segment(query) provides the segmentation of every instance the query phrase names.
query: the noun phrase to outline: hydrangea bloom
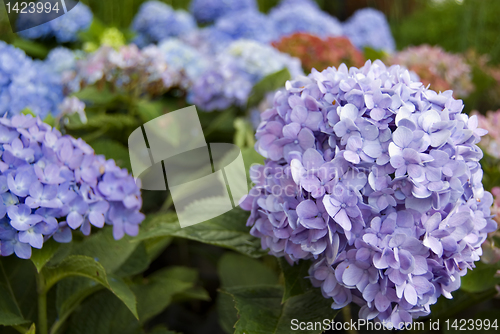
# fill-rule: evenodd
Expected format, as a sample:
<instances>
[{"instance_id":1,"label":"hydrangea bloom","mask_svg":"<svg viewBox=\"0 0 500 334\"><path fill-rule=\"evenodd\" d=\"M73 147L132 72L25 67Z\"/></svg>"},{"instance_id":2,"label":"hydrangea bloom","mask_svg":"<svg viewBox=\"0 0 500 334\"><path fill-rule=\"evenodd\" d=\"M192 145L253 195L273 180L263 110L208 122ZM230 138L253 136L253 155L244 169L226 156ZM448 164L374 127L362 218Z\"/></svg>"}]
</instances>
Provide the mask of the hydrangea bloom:
<instances>
[{"instance_id":1,"label":"hydrangea bloom","mask_svg":"<svg viewBox=\"0 0 500 334\"><path fill-rule=\"evenodd\" d=\"M459 288L461 279L480 257L482 244L488 233L496 229L496 224L491 218L490 209L493 199L482 187L481 151L477 145L483 132L477 128L477 119L462 113L462 101L454 99L450 91L439 94L410 79L409 72L397 66L387 67L380 61L366 63L362 68L329 68L286 83L286 91L277 91L272 108L262 114L262 121L256 133L256 150L266 158L265 165L252 168L250 172L255 186L240 205L251 212L248 222L253 235L261 238L263 248L278 256L284 256L291 261L310 258L314 261L309 271L313 286L321 287L324 297L333 299L332 308L340 308L353 301L361 306L360 317L367 319L377 318L399 327L417 317L429 314L430 308L441 294L451 299L451 292Z\"/></svg>"},{"instance_id":2,"label":"hydrangea bloom","mask_svg":"<svg viewBox=\"0 0 500 334\"><path fill-rule=\"evenodd\" d=\"M389 25L385 16L382 12L372 8L364 8L356 11L343 25L344 34L348 37L355 46L361 49L364 47L369 47L378 50L383 50L387 52L393 52L395 49L395 44Z\"/></svg>"},{"instance_id":3,"label":"hydrangea bloom","mask_svg":"<svg viewBox=\"0 0 500 334\"><path fill-rule=\"evenodd\" d=\"M173 69L178 72L183 73L186 79L182 86L186 87L190 86L207 69L209 65L206 59L201 52L181 41L175 38L171 38L162 41L158 46L159 51L161 52L168 67Z\"/></svg>"},{"instance_id":4,"label":"hydrangea bloom","mask_svg":"<svg viewBox=\"0 0 500 334\"><path fill-rule=\"evenodd\" d=\"M243 10L223 16L216 21L215 26L216 29L230 36L230 38L234 40L239 39L248 39L255 40L262 43L269 43L276 39L276 34L274 22L273 22L265 15L253 9Z\"/></svg>"},{"instance_id":5,"label":"hydrangea bloom","mask_svg":"<svg viewBox=\"0 0 500 334\"><path fill-rule=\"evenodd\" d=\"M59 75L40 61L34 61L26 55L23 51L5 43L6 42L0 41L0 115L7 114L11 116L17 114L26 108L43 118L51 112L57 114L58 111L57 106L63 99L63 91Z\"/></svg>"},{"instance_id":6,"label":"hydrangea bloom","mask_svg":"<svg viewBox=\"0 0 500 334\"><path fill-rule=\"evenodd\" d=\"M199 23L208 23L213 22L220 17L230 14L234 13L241 10L257 10L257 4L255 0L192 0L190 6L190 11L194 16Z\"/></svg>"},{"instance_id":7,"label":"hydrangea bloom","mask_svg":"<svg viewBox=\"0 0 500 334\"><path fill-rule=\"evenodd\" d=\"M232 37L226 33L221 31L214 26L209 26L204 28L195 30L181 37L181 40L187 44L197 49L201 53L208 56L213 56L224 51L230 44L234 41Z\"/></svg>"},{"instance_id":8,"label":"hydrangea bloom","mask_svg":"<svg viewBox=\"0 0 500 334\"><path fill-rule=\"evenodd\" d=\"M300 59L305 71L310 72L313 67L317 70L322 70L330 66L338 66L344 62L348 67L353 66L359 67L363 65L365 61L363 54L359 50L355 48L347 38L343 37L329 37L322 39L316 36L305 33L296 33L289 36L284 37L280 40L273 43L274 47L281 51L289 54Z\"/></svg>"},{"instance_id":9,"label":"hydrangea bloom","mask_svg":"<svg viewBox=\"0 0 500 334\"><path fill-rule=\"evenodd\" d=\"M471 69L462 56L445 52L442 48L436 46L423 45L415 47L410 47L394 55L390 61L394 64L398 64L404 66L418 75L424 84L430 84L432 89L438 91L453 90L457 97L467 97L474 89L471 73Z\"/></svg>"},{"instance_id":10,"label":"hydrangea bloom","mask_svg":"<svg viewBox=\"0 0 500 334\"><path fill-rule=\"evenodd\" d=\"M196 24L194 18L188 12L181 10L174 10L168 5L159 1L148 1L142 4L132 23L132 29L138 33L135 42L138 46L143 47L169 37L177 37L196 29Z\"/></svg>"},{"instance_id":11,"label":"hydrangea bloom","mask_svg":"<svg viewBox=\"0 0 500 334\"><path fill-rule=\"evenodd\" d=\"M113 225L113 234L116 239L122 238L124 234L137 235L139 225L144 218L143 214L139 212L142 202L139 189L131 175L127 171L116 166L114 160L105 160L104 156L96 156L92 148L80 139L64 136L57 130L44 123L38 118L34 118L29 115L18 115L11 118L0 118L1 155L0 168L0 189L2 201L0 205L0 245L1 255L6 256L14 253L21 258L31 258L31 248L42 248L44 241L52 237L58 242L69 242L72 238L71 230L79 229L86 235L90 234L92 225L101 229L106 224Z\"/></svg>"},{"instance_id":12,"label":"hydrangea bloom","mask_svg":"<svg viewBox=\"0 0 500 334\"><path fill-rule=\"evenodd\" d=\"M222 53L218 55L213 69L206 71L193 86L189 93L188 100L196 105L206 111L219 110L227 108L231 105L238 105L242 106L246 102L254 84L266 76L287 67L292 77L302 74L301 66L299 60L286 54L282 54L271 46L262 44L255 41L241 39L234 42Z\"/></svg>"},{"instance_id":13,"label":"hydrangea bloom","mask_svg":"<svg viewBox=\"0 0 500 334\"><path fill-rule=\"evenodd\" d=\"M81 83L81 86L90 85L100 81L104 81L112 84L114 88L122 92L128 93L158 95L163 93L173 86L179 85L181 81L181 77L179 73L172 68L168 67L161 52L156 45L151 45L141 50L134 43L126 46L122 46L118 51L108 46L102 46L95 52L77 62L77 66L73 76L68 75L70 85L76 80Z\"/></svg>"},{"instance_id":14,"label":"hydrangea bloom","mask_svg":"<svg viewBox=\"0 0 500 334\"><path fill-rule=\"evenodd\" d=\"M77 91L80 90L80 83L76 75L77 61L85 58L85 53L79 50L75 51L62 47L58 47L51 50L44 62L44 66L54 72L59 76L64 88L63 92L65 96Z\"/></svg>"},{"instance_id":15,"label":"hydrangea bloom","mask_svg":"<svg viewBox=\"0 0 500 334\"><path fill-rule=\"evenodd\" d=\"M293 1L292 3L279 6L272 9L269 14L270 19L274 21L279 38L288 35L298 32L304 32L319 36L320 37L335 36L339 36L343 34L343 30L341 25L337 19L325 13L318 8L302 1Z\"/></svg>"},{"instance_id":16,"label":"hydrangea bloom","mask_svg":"<svg viewBox=\"0 0 500 334\"><path fill-rule=\"evenodd\" d=\"M76 6L65 14L53 20L26 30L20 31L18 34L27 39L33 39L55 37L59 43L73 42L77 40L77 35L80 31L84 31L89 28L93 18L93 15L89 7L80 2ZM33 20L34 16L28 15L22 15L16 24L19 29L32 24L31 20Z\"/></svg>"}]
</instances>

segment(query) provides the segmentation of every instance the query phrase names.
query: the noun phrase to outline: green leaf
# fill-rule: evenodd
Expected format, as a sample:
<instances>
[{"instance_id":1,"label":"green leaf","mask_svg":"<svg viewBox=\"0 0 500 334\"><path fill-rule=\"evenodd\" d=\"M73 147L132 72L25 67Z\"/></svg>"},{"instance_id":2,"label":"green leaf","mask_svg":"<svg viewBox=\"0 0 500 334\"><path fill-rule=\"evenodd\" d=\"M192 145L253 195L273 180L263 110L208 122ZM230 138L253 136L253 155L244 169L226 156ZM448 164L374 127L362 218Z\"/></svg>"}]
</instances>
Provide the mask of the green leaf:
<instances>
[{"instance_id":1,"label":"green leaf","mask_svg":"<svg viewBox=\"0 0 500 334\"><path fill-rule=\"evenodd\" d=\"M331 309L331 300L324 298L319 289L313 289L303 294L292 297L282 304L283 291L283 287L279 286L259 286L255 287L238 287L222 290L229 294L234 299L239 318L235 326L236 329L235 334L288 334L291 330L292 319L297 319L302 322L320 322L326 319L333 319L339 311ZM299 333L317 334L322 333L322 330L306 330Z\"/></svg>"},{"instance_id":2,"label":"green leaf","mask_svg":"<svg viewBox=\"0 0 500 334\"><path fill-rule=\"evenodd\" d=\"M114 274L119 277L123 277L132 276L140 273L144 271L149 267L150 263L150 259L143 241L135 248L135 250L120 267L116 270Z\"/></svg>"},{"instance_id":3,"label":"green leaf","mask_svg":"<svg viewBox=\"0 0 500 334\"><path fill-rule=\"evenodd\" d=\"M292 266L283 258L279 258L279 263L284 276L285 284L285 291L283 297L283 303L291 297L299 295L304 293L313 288L308 278L308 270L311 264L310 261L301 260L297 263Z\"/></svg>"},{"instance_id":4,"label":"green leaf","mask_svg":"<svg viewBox=\"0 0 500 334\"><path fill-rule=\"evenodd\" d=\"M138 100L135 105L137 109L139 115L142 121L145 123L153 119L163 115L164 108L164 104L160 101Z\"/></svg>"},{"instance_id":5,"label":"green leaf","mask_svg":"<svg viewBox=\"0 0 500 334\"><path fill-rule=\"evenodd\" d=\"M136 317L138 317L137 313L135 296L124 282L116 278L111 278L108 280L104 267L94 259L87 256L77 255L72 255L63 260L58 266L52 267L45 266L42 270L41 274L45 281L45 289L47 291L55 284L62 279L71 276L79 276L89 278L99 283L114 293L127 307Z\"/></svg>"},{"instance_id":6,"label":"green leaf","mask_svg":"<svg viewBox=\"0 0 500 334\"><path fill-rule=\"evenodd\" d=\"M127 170L131 171L131 165L130 160L129 151L124 145L117 141L109 139L99 139L92 142L92 147L97 155L102 154L108 159L113 159L119 167L123 168L127 168Z\"/></svg>"},{"instance_id":7,"label":"green leaf","mask_svg":"<svg viewBox=\"0 0 500 334\"><path fill-rule=\"evenodd\" d=\"M477 293L473 293L467 292L461 289L453 292L453 299L448 299L443 296L439 297L437 303L431 306L431 315L432 319L440 319L445 320L459 313L494 297L497 293L496 289L492 289Z\"/></svg>"},{"instance_id":8,"label":"green leaf","mask_svg":"<svg viewBox=\"0 0 500 334\"><path fill-rule=\"evenodd\" d=\"M224 214L202 223L182 228L180 227L175 214L171 213L156 215L150 215L145 219L153 221L148 221L149 227L142 230L136 240L142 240L162 236L172 236L184 238L235 250L241 253L254 257L259 257L266 253L261 248L260 240L250 235L250 228L246 226L246 220L248 219L249 213L239 208L236 208ZM206 209L212 209L208 201Z\"/></svg>"},{"instance_id":9,"label":"green leaf","mask_svg":"<svg viewBox=\"0 0 500 334\"><path fill-rule=\"evenodd\" d=\"M167 236L164 236L160 237L147 239L143 241L148 257L148 262L150 263L158 257L163 251L165 249L169 246L173 239L172 237Z\"/></svg>"},{"instance_id":10,"label":"green leaf","mask_svg":"<svg viewBox=\"0 0 500 334\"><path fill-rule=\"evenodd\" d=\"M469 271L465 276L461 278L461 289L468 292L480 292L485 291L494 287L495 285L500 284L500 278L496 274L500 267L500 263L494 264L493 265L480 262L475 262L476 268Z\"/></svg>"},{"instance_id":11,"label":"green leaf","mask_svg":"<svg viewBox=\"0 0 500 334\"><path fill-rule=\"evenodd\" d=\"M95 292L104 288L102 285L98 284L94 281L85 277L69 277L57 283L56 300L56 307L59 318L66 319L69 314L86 298Z\"/></svg>"},{"instance_id":12,"label":"green leaf","mask_svg":"<svg viewBox=\"0 0 500 334\"><path fill-rule=\"evenodd\" d=\"M25 334L36 334L36 328L35 323L32 323L32 324L28 330Z\"/></svg>"},{"instance_id":13,"label":"green leaf","mask_svg":"<svg viewBox=\"0 0 500 334\"><path fill-rule=\"evenodd\" d=\"M72 315L69 321L65 334L90 334L138 334L142 333L139 322L123 304L123 303L107 290L103 290L94 294L85 300L80 306Z\"/></svg>"},{"instance_id":14,"label":"green leaf","mask_svg":"<svg viewBox=\"0 0 500 334\"><path fill-rule=\"evenodd\" d=\"M24 324L30 322L23 317L23 316L17 300L3 265L1 261L0 262L0 325L8 326Z\"/></svg>"},{"instance_id":15,"label":"green leaf","mask_svg":"<svg viewBox=\"0 0 500 334\"><path fill-rule=\"evenodd\" d=\"M40 43L33 41L25 39L20 38L16 38L12 43L12 45L26 52L29 56L39 58L45 58L49 52L49 49L44 45Z\"/></svg>"},{"instance_id":16,"label":"green leaf","mask_svg":"<svg viewBox=\"0 0 500 334\"><path fill-rule=\"evenodd\" d=\"M31 261L33 262L38 272L40 272L45 264L51 259L58 250L61 244L52 239L50 239L44 243L42 249L37 249L33 248L32 251Z\"/></svg>"},{"instance_id":17,"label":"green leaf","mask_svg":"<svg viewBox=\"0 0 500 334\"><path fill-rule=\"evenodd\" d=\"M117 98L117 94L113 93L108 89L99 89L95 86L88 86L72 95L75 96L79 99L85 102L89 102L93 104L97 104L101 105L103 104L107 104L113 101Z\"/></svg>"},{"instance_id":18,"label":"green leaf","mask_svg":"<svg viewBox=\"0 0 500 334\"><path fill-rule=\"evenodd\" d=\"M158 271L145 278L143 284L134 285L132 288L137 297L138 312L140 321L143 323L155 316L165 309L171 302L174 296L187 290L193 287L194 282L197 277L197 272L193 269L178 267L174 267Z\"/></svg>"},{"instance_id":19,"label":"green leaf","mask_svg":"<svg viewBox=\"0 0 500 334\"><path fill-rule=\"evenodd\" d=\"M93 234L82 242L78 244L73 245L72 255L82 255L90 257L98 261L103 266L107 273L113 273L121 267L128 259L139 245L137 242L131 242L133 238L126 236L119 240L115 240L112 234L112 227L107 227L97 233Z\"/></svg>"},{"instance_id":20,"label":"green leaf","mask_svg":"<svg viewBox=\"0 0 500 334\"><path fill-rule=\"evenodd\" d=\"M284 86L287 80L291 80L291 76L287 68L282 69L265 77L254 86L252 90L248 99L247 108L255 106L262 101L265 97L266 93L271 92Z\"/></svg>"},{"instance_id":21,"label":"green leaf","mask_svg":"<svg viewBox=\"0 0 500 334\"><path fill-rule=\"evenodd\" d=\"M379 59L383 61L387 58L387 54L382 50L376 50L372 48L368 47L364 47L363 52L364 50L364 57L373 61Z\"/></svg>"}]
</instances>

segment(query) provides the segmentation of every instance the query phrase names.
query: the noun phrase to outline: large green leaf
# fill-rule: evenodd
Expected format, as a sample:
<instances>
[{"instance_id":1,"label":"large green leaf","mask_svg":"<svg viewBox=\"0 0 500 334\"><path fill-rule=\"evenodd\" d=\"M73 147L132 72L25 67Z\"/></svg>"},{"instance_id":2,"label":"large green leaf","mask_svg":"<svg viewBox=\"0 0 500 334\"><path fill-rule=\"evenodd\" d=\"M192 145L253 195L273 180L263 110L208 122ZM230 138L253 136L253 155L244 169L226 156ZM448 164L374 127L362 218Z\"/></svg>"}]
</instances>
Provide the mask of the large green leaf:
<instances>
[{"instance_id":1,"label":"large green leaf","mask_svg":"<svg viewBox=\"0 0 500 334\"><path fill-rule=\"evenodd\" d=\"M242 255L229 252L223 255L219 261L218 266L218 273L221 283L222 289L241 286L266 285L274 285L278 284L278 275L271 269L258 260ZM219 318L219 322L221 326L226 333L234 333L234 325L238 319L236 310L231 296L225 293L219 293L217 297L217 307Z\"/></svg>"},{"instance_id":2,"label":"large green leaf","mask_svg":"<svg viewBox=\"0 0 500 334\"><path fill-rule=\"evenodd\" d=\"M103 290L94 294L85 300L82 304L72 315L67 327L66 334L137 334L142 333L139 322L123 304L123 303L107 290Z\"/></svg>"},{"instance_id":3,"label":"large green leaf","mask_svg":"<svg viewBox=\"0 0 500 334\"><path fill-rule=\"evenodd\" d=\"M500 267L500 263L494 264L487 264L480 262L475 262L476 268L469 270L465 276L461 278L461 289L468 292L480 292L485 291L492 288L496 285L500 284L500 278L496 274Z\"/></svg>"},{"instance_id":4,"label":"large green leaf","mask_svg":"<svg viewBox=\"0 0 500 334\"><path fill-rule=\"evenodd\" d=\"M134 285L132 288L137 297L138 312L140 321L143 323L150 319L161 312L171 303L174 296L187 290L192 288L197 278L197 272L193 269L181 267L173 267L158 271L144 279L143 283Z\"/></svg>"},{"instance_id":5,"label":"large green leaf","mask_svg":"<svg viewBox=\"0 0 500 334\"><path fill-rule=\"evenodd\" d=\"M44 282L45 289L47 291L55 284L65 277L78 276L89 278L104 286L112 292L124 303L134 316L138 317L136 307L136 300L134 295L128 286L124 282L117 278L112 277L108 279L105 269L101 264L91 257L79 255L69 256L58 265L54 267L45 266L41 272Z\"/></svg>"},{"instance_id":6,"label":"large green leaf","mask_svg":"<svg viewBox=\"0 0 500 334\"><path fill-rule=\"evenodd\" d=\"M287 80L291 80L291 76L287 68L281 70L271 74L265 77L254 86L248 99L248 108L252 107L256 105L262 101L265 97L266 93L271 92L284 86Z\"/></svg>"},{"instance_id":7,"label":"large green leaf","mask_svg":"<svg viewBox=\"0 0 500 334\"><path fill-rule=\"evenodd\" d=\"M8 326L24 324L30 322L24 318L19 305L4 268L2 263L0 260L0 325Z\"/></svg>"},{"instance_id":8,"label":"large green leaf","mask_svg":"<svg viewBox=\"0 0 500 334\"><path fill-rule=\"evenodd\" d=\"M44 265L49 261L50 261L55 254L61 246L66 244L57 243L54 239L50 239L44 243L42 249L32 249L32 253L31 260L34 264L38 272L40 272Z\"/></svg>"},{"instance_id":9,"label":"large green leaf","mask_svg":"<svg viewBox=\"0 0 500 334\"><path fill-rule=\"evenodd\" d=\"M227 293L234 299L239 318L235 326L236 330L234 334L287 334L291 332L292 319L296 319L301 322L320 322L326 319L333 319L338 312L330 308L331 300L324 298L319 289L312 289L303 294L288 298L286 302L282 303L284 289L280 286L258 286L254 287L242 287L228 288L222 291ZM296 333L318 334L323 330L305 330Z\"/></svg>"},{"instance_id":10,"label":"large green leaf","mask_svg":"<svg viewBox=\"0 0 500 334\"><path fill-rule=\"evenodd\" d=\"M279 258L279 263L284 276L285 284L285 289L283 297L283 301L285 301L291 297L299 295L304 293L309 290L313 288L308 278L308 270L311 264L310 261L302 260L292 266L283 258Z\"/></svg>"},{"instance_id":11,"label":"large green leaf","mask_svg":"<svg viewBox=\"0 0 500 334\"><path fill-rule=\"evenodd\" d=\"M261 248L260 240L250 235L250 228L245 225L248 218L249 214L238 207L229 212L207 221L191 226L181 228L174 213L170 213L158 215L151 215L147 217L148 223L148 228L142 229L136 240L142 240L162 236L172 236L184 238L235 250L241 253L254 257L260 257L265 253ZM207 202L206 210L210 210L214 206Z\"/></svg>"}]
</instances>

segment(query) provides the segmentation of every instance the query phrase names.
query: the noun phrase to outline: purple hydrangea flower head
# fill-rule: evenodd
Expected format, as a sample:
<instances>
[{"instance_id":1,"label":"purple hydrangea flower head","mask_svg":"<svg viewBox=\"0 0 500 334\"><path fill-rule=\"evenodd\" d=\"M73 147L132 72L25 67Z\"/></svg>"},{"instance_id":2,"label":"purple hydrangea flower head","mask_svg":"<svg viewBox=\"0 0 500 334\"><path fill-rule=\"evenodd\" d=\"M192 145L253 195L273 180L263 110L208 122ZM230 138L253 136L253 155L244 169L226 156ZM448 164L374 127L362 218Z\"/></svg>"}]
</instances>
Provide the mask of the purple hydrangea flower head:
<instances>
[{"instance_id":1,"label":"purple hydrangea flower head","mask_svg":"<svg viewBox=\"0 0 500 334\"><path fill-rule=\"evenodd\" d=\"M335 18L329 15L310 3L301 1L291 1L276 7L271 10L268 17L274 22L278 35L278 39L284 36L290 35L297 32L303 32L312 34L320 37L339 36L343 34L342 24Z\"/></svg>"},{"instance_id":2,"label":"purple hydrangea flower head","mask_svg":"<svg viewBox=\"0 0 500 334\"><path fill-rule=\"evenodd\" d=\"M44 119L49 113L58 114L58 106L64 98L63 93L63 89L60 75L40 61L34 61L30 58L21 50L0 41L0 115L8 114L10 116L15 115L27 108Z\"/></svg>"},{"instance_id":3,"label":"purple hydrangea flower head","mask_svg":"<svg viewBox=\"0 0 500 334\"><path fill-rule=\"evenodd\" d=\"M57 130L30 115L17 115L10 118L0 118L1 153L0 162L0 191L1 195L0 208L0 243L1 255L7 256L14 253L21 258L30 258L32 248L42 248L44 242L52 237L59 242L70 242L72 238L71 230L80 229L87 236L91 231L91 225L101 229L106 224L113 225L114 238L121 238L125 234L136 235L144 216L139 210L142 205L140 191L133 178L127 171L116 166L113 160L106 161L103 156L96 156L90 146L69 136L64 136Z\"/></svg>"},{"instance_id":4,"label":"purple hydrangea flower head","mask_svg":"<svg viewBox=\"0 0 500 334\"><path fill-rule=\"evenodd\" d=\"M268 45L251 40L240 39L233 42L215 59L214 68L205 72L193 86L189 92L188 100L206 111L225 109L231 105L237 105L241 106L245 104L253 86L266 76L287 67L292 77L303 74L299 60L281 52Z\"/></svg>"},{"instance_id":5,"label":"purple hydrangea flower head","mask_svg":"<svg viewBox=\"0 0 500 334\"><path fill-rule=\"evenodd\" d=\"M23 37L29 39L33 39L55 37L58 43L62 43L73 42L77 40L77 35L79 32L87 30L90 26L93 18L93 15L89 7L79 2L77 5L65 14L55 19L37 26L18 32ZM33 16L29 15L22 15L16 23L17 27L20 28L33 24Z\"/></svg>"},{"instance_id":6,"label":"purple hydrangea flower head","mask_svg":"<svg viewBox=\"0 0 500 334\"><path fill-rule=\"evenodd\" d=\"M219 18L223 16L232 14L238 11L245 10L257 10L257 4L255 0L192 0L190 6L190 11L194 16L199 23L208 23L216 21Z\"/></svg>"},{"instance_id":7,"label":"purple hydrangea flower head","mask_svg":"<svg viewBox=\"0 0 500 334\"><path fill-rule=\"evenodd\" d=\"M233 13L231 13L220 18L215 22L215 29L228 35L232 40L245 39L255 40L262 43L269 43L277 38L274 23L265 15L253 9L243 10Z\"/></svg>"},{"instance_id":8,"label":"purple hydrangea flower head","mask_svg":"<svg viewBox=\"0 0 500 334\"><path fill-rule=\"evenodd\" d=\"M387 52L395 52L395 44L389 25L385 16L382 12L372 8L364 8L356 11L343 25L344 34L348 37L355 46L361 49L364 47L369 47L378 50L383 50Z\"/></svg>"},{"instance_id":9,"label":"purple hydrangea flower head","mask_svg":"<svg viewBox=\"0 0 500 334\"><path fill-rule=\"evenodd\" d=\"M276 92L273 105L261 114L261 122L256 132L256 150L266 158L264 166L254 166L250 174L255 186L239 205L251 212L247 225L251 226L251 234L261 238L262 246L275 256L285 256L290 262L310 258L313 262L309 271L313 285L321 288L324 296L333 299L332 308L341 308L352 301L361 306L360 317L367 319L377 318L398 328L420 316L428 315L440 295L451 298L451 293L460 287L460 278L473 268L482 253L481 246L488 234L498 228L489 211L494 199L482 186L481 151L477 145L484 132L477 129L477 121L462 112L463 102L453 98L451 91L437 93L410 79L409 71L397 66L386 67L381 61L368 62L361 68L330 68L288 81L285 88Z\"/></svg>"},{"instance_id":10,"label":"purple hydrangea flower head","mask_svg":"<svg viewBox=\"0 0 500 334\"><path fill-rule=\"evenodd\" d=\"M131 28L138 33L135 42L138 46L143 47L169 37L177 37L188 33L196 28L196 23L194 19L188 12L181 10L175 10L165 3L158 1L148 1L142 4L132 23Z\"/></svg>"}]
</instances>

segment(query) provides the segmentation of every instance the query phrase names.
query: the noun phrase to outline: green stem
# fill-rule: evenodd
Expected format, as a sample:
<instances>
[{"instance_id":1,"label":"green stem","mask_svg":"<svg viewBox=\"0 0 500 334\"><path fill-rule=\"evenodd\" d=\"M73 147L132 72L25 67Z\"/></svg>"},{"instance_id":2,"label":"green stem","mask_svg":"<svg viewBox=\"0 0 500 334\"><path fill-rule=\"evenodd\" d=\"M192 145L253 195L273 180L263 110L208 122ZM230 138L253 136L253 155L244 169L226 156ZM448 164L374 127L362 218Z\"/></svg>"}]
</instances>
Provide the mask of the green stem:
<instances>
[{"instance_id":1,"label":"green stem","mask_svg":"<svg viewBox=\"0 0 500 334\"><path fill-rule=\"evenodd\" d=\"M28 329L23 326L19 325L16 325L12 326L12 328L18 331L18 332L23 334L27 333Z\"/></svg>"},{"instance_id":2,"label":"green stem","mask_svg":"<svg viewBox=\"0 0 500 334\"><path fill-rule=\"evenodd\" d=\"M37 285L38 299L38 322L37 327L40 334L48 334L47 311L47 291L45 285L43 274L38 272L36 281Z\"/></svg>"},{"instance_id":3,"label":"green stem","mask_svg":"<svg viewBox=\"0 0 500 334\"><path fill-rule=\"evenodd\" d=\"M351 323L351 309L350 304L349 304L342 308L342 311L343 321L347 323ZM347 333L352 334L358 334L356 330L352 328L351 328L347 330Z\"/></svg>"}]
</instances>

